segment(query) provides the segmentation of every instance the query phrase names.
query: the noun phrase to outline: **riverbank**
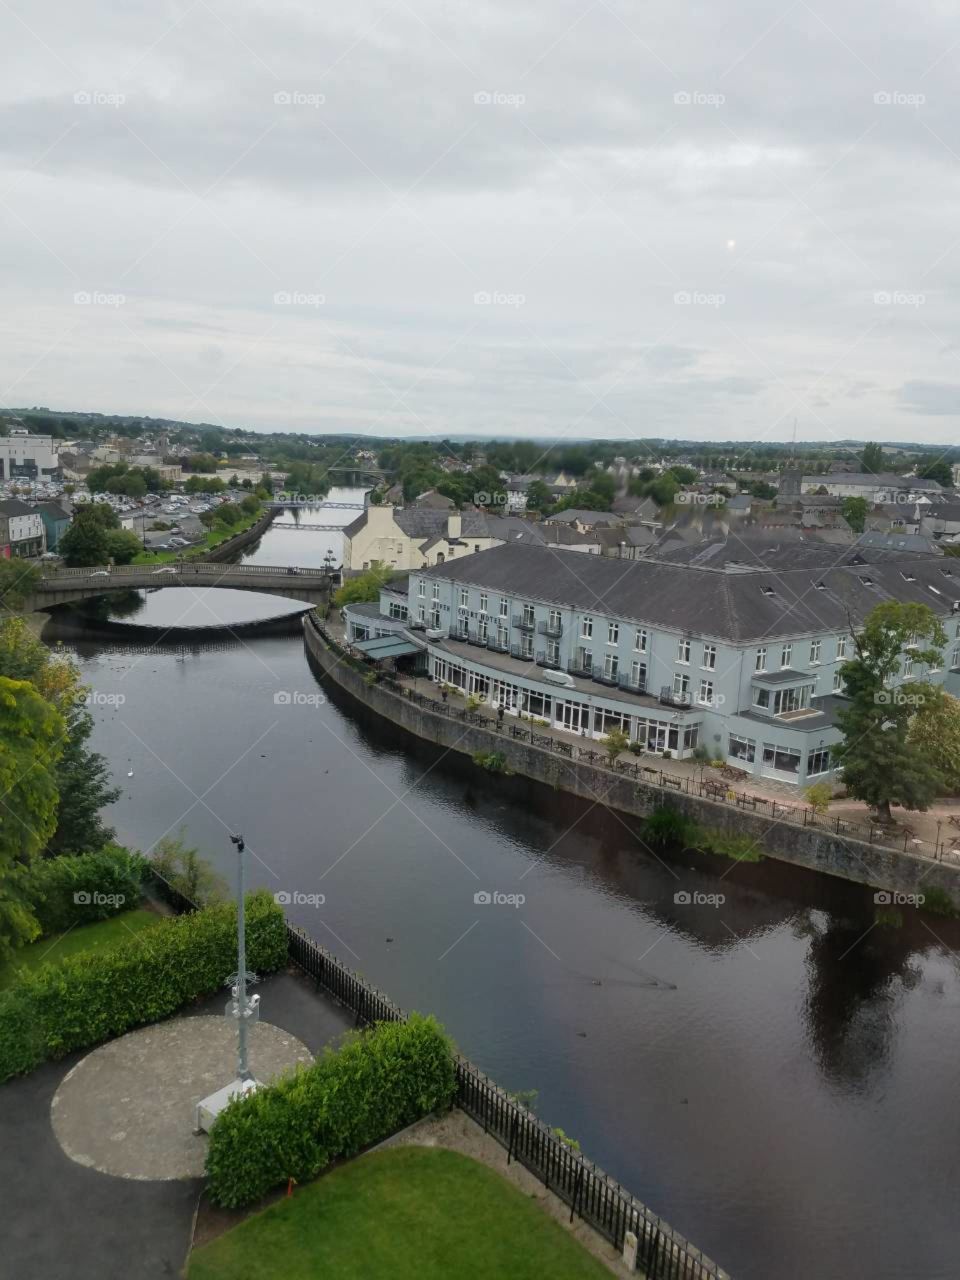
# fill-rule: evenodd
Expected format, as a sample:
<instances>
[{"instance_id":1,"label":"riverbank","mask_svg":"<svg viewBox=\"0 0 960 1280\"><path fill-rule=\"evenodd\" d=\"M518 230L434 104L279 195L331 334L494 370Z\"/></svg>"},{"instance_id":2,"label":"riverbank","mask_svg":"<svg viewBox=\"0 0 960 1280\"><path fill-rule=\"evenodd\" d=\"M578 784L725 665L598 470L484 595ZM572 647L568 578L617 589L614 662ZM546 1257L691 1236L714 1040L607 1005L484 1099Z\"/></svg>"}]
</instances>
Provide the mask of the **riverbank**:
<instances>
[{"instance_id":1,"label":"riverbank","mask_svg":"<svg viewBox=\"0 0 960 1280\"><path fill-rule=\"evenodd\" d=\"M217 561L227 560L261 537L269 528L279 512L275 507L245 518L241 528L209 530L197 544L177 551L143 552L134 557L133 565L157 565L184 560L203 559Z\"/></svg>"},{"instance_id":2,"label":"riverbank","mask_svg":"<svg viewBox=\"0 0 960 1280\"><path fill-rule=\"evenodd\" d=\"M630 772L603 767L597 753L525 730L495 728L480 714L437 706L407 690L368 678L373 674L347 659L313 613L303 621L305 645L323 673L357 701L410 734L463 755L500 757L502 768L624 814L644 819L664 804L693 821L727 837L745 838L768 856L894 895L935 897L960 909L960 867L868 841L822 826L801 825L767 805L758 813L756 798L745 795L733 804L709 794L706 785L669 776L660 771L634 766Z\"/></svg>"}]
</instances>

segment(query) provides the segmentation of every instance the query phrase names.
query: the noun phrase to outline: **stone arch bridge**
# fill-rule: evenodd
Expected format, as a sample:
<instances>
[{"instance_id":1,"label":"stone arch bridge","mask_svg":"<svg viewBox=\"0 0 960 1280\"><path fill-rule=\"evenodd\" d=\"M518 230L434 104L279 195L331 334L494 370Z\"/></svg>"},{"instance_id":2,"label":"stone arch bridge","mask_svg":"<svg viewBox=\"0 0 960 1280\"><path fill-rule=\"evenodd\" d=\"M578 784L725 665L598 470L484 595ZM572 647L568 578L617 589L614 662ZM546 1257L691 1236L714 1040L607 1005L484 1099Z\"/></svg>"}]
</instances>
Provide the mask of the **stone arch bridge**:
<instances>
[{"instance_id":1,"label":"stone arch bridge","mask_svg":"<svg viewBox=\"0 0 960 1280\"><path fill-rule=\"evenodd\" d=\"M47 570L37 590L23 603L24 612L48 609L60 604L76 602L103 595L136 589L151 589L177 587L222 588L250 591L284 597L314 605L327 602L331 586L331 576L327 570L224 563L209 560L159 566L135 565Z\"/></svg>"}]
</instances>

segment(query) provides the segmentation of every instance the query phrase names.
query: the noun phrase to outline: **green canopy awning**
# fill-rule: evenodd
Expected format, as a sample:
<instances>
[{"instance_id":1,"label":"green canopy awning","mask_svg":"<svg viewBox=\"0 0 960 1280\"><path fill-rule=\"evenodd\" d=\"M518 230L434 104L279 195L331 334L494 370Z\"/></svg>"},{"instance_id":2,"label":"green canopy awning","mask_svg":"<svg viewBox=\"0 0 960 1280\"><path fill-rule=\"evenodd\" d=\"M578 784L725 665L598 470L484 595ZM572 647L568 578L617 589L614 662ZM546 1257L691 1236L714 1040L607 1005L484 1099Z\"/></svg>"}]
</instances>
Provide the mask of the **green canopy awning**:
<instances>
[{"instance_id":1,"label":"green canopy awning","mask_svg":"<svg viewBox=\"0 0 960 1280\"><path fill-rule=\"evenodd\" d=\"M370 640L355 642L354 647L371 659L376 660L407 655L419 652L421 647L411 642L394 636L383 636Z\"/></svg>"}]
</instances>

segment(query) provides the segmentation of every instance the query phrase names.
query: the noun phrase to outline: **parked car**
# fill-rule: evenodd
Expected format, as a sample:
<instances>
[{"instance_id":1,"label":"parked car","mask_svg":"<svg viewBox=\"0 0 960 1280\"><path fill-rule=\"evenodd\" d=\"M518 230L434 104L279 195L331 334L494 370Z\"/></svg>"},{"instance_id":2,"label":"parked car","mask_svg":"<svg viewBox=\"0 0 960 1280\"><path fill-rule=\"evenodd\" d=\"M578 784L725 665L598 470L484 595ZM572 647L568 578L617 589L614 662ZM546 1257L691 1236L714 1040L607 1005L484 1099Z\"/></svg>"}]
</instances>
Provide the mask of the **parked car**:
<instances>
[{"instance_id":1,"label":"parked car","mask_svg":"<svg viewBox=\"0 0 960 1280\"><path fill-rule=\"evenodd\" d=\"M153 572L154 576L164 574L175 574L176 570L172 567L168 566L164 566L154 570Z\"/></svg>"},{"instance_id":2,"label":"parked car","mask_svg":"<svg viewBox=\"0 0 960 1280\"><path fill-rule=\"evenodd\" d=\"M109 577L110 575L109 571L104 569L96 570L89 575L98 577L102 576Z\"/></svg>"}]
</instances>

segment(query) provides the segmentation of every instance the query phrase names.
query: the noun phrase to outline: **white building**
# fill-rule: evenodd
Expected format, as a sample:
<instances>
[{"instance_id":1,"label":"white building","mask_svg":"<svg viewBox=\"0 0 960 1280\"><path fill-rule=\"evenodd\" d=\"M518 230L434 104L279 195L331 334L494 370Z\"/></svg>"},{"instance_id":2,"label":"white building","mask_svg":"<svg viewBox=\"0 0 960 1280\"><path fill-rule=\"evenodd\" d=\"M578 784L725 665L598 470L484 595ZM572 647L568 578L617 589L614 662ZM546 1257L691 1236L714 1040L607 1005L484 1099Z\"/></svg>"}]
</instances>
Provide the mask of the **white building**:
<instances>
[{"instance_id":1,"label":"white building","mask_svg":"<svg viewBox=\"0 0 960 1280\"><path fill-rule=\"evenodd\" d=\"M889 473L855 473L851 472L822 475L806 475L802 476L801 493L806 494L818 492L822 489L831 496L864 498L870 505L889 505L936 501L943 493L942 487L937 481L911 476L907 477Z\"/></svg>"},{"instance_id":2,"label":"white building","mask_svg":"<svg viewBox=\"0 0 960 1280\"><path fill-rule=\"evenodd\" d=\"M27 557L41 554L45 547L44 527L40 512L17 499L0 501L0 556Z\"/></svg>"},{"instance_id":3,"label":"white building","mask_svg":"<svg viewBox=\"0 0 960 1280\"><path fill-rule=\"evenodd\" d=\"M19 427L5 437L0 437L0 481L22 478L33 480L54 477L59 470L58 448L51 436L34 435Z\"/></svg>"}]
</instances>

